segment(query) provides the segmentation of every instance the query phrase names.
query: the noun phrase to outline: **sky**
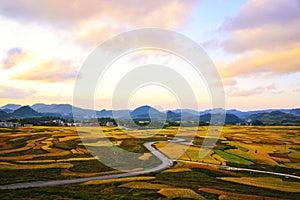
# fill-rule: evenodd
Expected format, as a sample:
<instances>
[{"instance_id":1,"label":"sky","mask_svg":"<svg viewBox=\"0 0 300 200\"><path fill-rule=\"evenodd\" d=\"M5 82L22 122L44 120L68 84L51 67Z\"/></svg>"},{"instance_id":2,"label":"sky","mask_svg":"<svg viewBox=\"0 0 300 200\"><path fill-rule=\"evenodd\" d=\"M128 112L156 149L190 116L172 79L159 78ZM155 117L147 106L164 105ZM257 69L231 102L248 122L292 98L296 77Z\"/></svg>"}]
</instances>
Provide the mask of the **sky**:
<instances>
[{"instance_id":1,"label":"sky","mask_svg":"<svg viewBox=\"0 0 300 200\"><path fill-rule=\"evenodd\" d=\"M11 103L26 105L31 105L35 103L73 103L74 86L84 62L97 46L109 39L124 32L141 28L152 27L171 30L183 34L200 45L206 52L217 68L223 83L226 100L226 109L233 109L248 110L274 108L293 108L300 107L300 0L194 0L168 0L164 1L156 0L147 1L133 0L89 0L85 1L73 0L46 0L42 1L28 0L11 0L9 1L0 1L0 105ZM140 51L121 58L113 63L106 76L98 84L109 85L104 91L97 91L95 95L95 109L111 109L114 87L122 77L132 69L140 65L151 63L169 65L176 69L189 83L197 97L198 107L193 109L203 110L211 107L210 95L202 79L193 76L193 72L189 70L188 64L173 55L168 55L164 52ZM177 97L165 88L157 85L152 86L146 85L133 92L127 103L129 108L133 108L145 104L160 106L166 109L172 109L180 107ZM87 107L83 103L80 107Z\"/></svg>"}]
</instances>

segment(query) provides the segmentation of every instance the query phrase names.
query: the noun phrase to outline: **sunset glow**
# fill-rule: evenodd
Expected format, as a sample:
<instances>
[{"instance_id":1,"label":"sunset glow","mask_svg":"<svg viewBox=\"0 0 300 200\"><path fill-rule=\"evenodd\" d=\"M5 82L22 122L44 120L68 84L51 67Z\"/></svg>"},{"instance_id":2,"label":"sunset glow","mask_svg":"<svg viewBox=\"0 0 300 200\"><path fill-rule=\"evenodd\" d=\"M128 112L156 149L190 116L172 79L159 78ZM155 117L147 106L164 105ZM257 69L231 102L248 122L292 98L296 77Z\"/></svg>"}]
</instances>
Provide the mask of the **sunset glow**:
<instances>
[{"instance_id":1,"label":"sunset glow","mask_svg":"<svg viewBox=\"0 0 300 200\"><path fill-rule=\"evenodd\" d=\"M47 0L43 1L25 0L12 0L0 2L0 70L0 105L11 103L26 105L31 105L35 103L65 103L72 104L74 85L82 64L91 52L104 41L123 32L139 28L152 27L174 30L187 36L202 46L215 64L222 78L225 91L227 108L235 108L243 110L271 108L290 108L299 107L300 91L300 2L296 0L264 0L202 0L198 1L190 0L184 1L174 0L162 1L156 0L152 1L107 1L89 0L84 2L76 0L69 1ZM106 93L95 95L98 103L97 109L110 109L110 100L113 87L126 70L120 70L119 66L125 66L128 71L132 66L150 63L180 66L185 64L177 58L157 52L141 52L134 55L128 56L115 63L110 73L115 74L114 78L110 75L107 80L111 84ZM176 98L165 90L148 87L141 90L130 100L130 107L134 108L142 104L162 105L165 109L173 109L177 108ZM205 85L187 73L184 75L191 77L189 81L194 89L199 101L199 109L210 108L210 102ZM157 96L163 97L160 102Z\"/></svg>"}]
</instances>

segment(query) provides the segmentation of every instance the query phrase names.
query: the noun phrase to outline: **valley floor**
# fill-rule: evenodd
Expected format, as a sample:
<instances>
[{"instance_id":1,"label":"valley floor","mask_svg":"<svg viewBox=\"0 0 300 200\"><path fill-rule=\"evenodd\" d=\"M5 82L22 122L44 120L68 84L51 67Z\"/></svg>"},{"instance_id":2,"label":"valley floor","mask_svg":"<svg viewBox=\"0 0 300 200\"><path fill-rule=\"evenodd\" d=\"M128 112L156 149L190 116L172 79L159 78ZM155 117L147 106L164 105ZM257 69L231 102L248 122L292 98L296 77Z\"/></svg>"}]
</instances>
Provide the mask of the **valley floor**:
<instances>
[{"instance_id":1,"label":"valley floor","mask_svg":"<svg viewBox=\"0 0 300 200\"><path fill-rule=\"evenodd\" d=\"M1 191L3 199L25 198L48 199L58 198L93 199L169 199L175 198L208 199L300 199L300 193L299 169L300 165L300 129L296 126L225 126L215 147L211 150L201 145L206 137L207 127L197 127L195 137L191 137L195 127L185 127L179 137L185 139L194 138L190 141L172 142L174 138L178 136L178 127L171 127L160 130L133 130L129 133L115 127L104 127L101 135L96 127L85 127L78 131L73 127L22 127L14 129L0 129L0 185L4 185L42 181L68 180L107 175L119 174L121 172L99 162L97 158L89 153L96 149L103 154L102 156L111 157L109 143L129 152L134 152L136 156L132 158L132 163L143 163L135 168L128 169L129 173L148 170L160 165L164 161L151 154L143 144L150 144L169 158L175 161L173 166L167 167L167 161L162 169L151 171L147 174L130 177L113 177L103 180L95 180L87 179L83 182L65 185L17 189L6 189ZM126 157L119 153L118 161L120 165L127 162ZM205 157L199 157L199 151L206 151Z\"/></svg>"}]
</instances>

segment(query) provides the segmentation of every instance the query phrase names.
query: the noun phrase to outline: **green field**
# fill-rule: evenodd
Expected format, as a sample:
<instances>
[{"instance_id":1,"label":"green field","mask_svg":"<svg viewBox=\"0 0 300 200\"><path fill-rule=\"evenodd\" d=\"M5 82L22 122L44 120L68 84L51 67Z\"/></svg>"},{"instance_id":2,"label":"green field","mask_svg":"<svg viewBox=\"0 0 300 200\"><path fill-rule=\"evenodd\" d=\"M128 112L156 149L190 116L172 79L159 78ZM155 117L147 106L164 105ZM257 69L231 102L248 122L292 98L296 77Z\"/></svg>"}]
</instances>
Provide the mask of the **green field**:
<instances>
[{"instance_id":1,"label":"green field","mask_svg":"<svg viewBox=\"0 0 300 200\"><path fill-rule=\"evenodd\" d=\"M106 137L115 145L124 150L142 154L132 159L146 162L149 167L159 165L159 161L147 151L143 144L149 141L167 141L155 144L156 148L171 158L179 153L182 153L173 167L162 171L141 176L89 182L78 184L11 190L1 190L1 199L17 199L21 198L48 199L108 199L158 199L219 199L250 199L276 198L291 199L300 199L300 193L298 187L300 179L269 174L244 171L228 171L224 167L229 166L289 174L299 176L300 162L300 127L292 126L225 126L216 146L212 150L200 148L208 127L199 127L196 137L192 141L193 145L188 147L186 152L181 152L184 144L166 142L177 134L177 127L171 127L160 130L134 130L129 134L116 127L107 127L103 129ZM70 179L82 177L88 177L119 173L120 172L102 164L86 149L81 140L82 139L90 146L105 152L108 147L98 133L98 129L94 127L85 127L81 128L80 138L76 131L75 127L22 127L14 129L0 128L0 185L37 181ZM199 150L207 150L207 154L204 158L199 157ZM191 128L185 127L183 131L188 136L191 132ZM150 137L145 136L158 132L159 133ZM124 159L120 156L120 162ZM93 134L83 134L89 132Z\"/></svg>"}]
</instances>

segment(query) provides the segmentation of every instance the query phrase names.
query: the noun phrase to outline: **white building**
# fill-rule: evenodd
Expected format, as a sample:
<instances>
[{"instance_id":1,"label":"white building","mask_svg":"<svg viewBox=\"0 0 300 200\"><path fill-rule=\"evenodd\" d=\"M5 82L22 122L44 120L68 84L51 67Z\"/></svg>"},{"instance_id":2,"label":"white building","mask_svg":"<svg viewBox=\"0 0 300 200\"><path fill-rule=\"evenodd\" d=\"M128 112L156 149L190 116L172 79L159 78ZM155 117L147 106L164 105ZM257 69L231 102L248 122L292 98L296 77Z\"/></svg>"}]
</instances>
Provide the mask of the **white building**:
<instances>
[{"instance_id":1,"label":"white building","mask_svg":"<svg viewBox=\"0 0 300 200\"><path fill-rule=\"evenodd\" d=\"M20 126L20 124L19 123L7 122L0 122L0 127L3 128L15 128Z\"/></svg>"}]
</instances>

